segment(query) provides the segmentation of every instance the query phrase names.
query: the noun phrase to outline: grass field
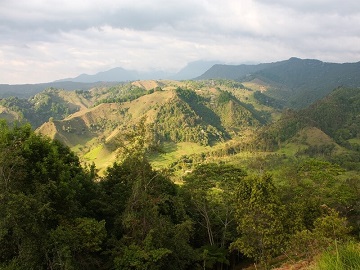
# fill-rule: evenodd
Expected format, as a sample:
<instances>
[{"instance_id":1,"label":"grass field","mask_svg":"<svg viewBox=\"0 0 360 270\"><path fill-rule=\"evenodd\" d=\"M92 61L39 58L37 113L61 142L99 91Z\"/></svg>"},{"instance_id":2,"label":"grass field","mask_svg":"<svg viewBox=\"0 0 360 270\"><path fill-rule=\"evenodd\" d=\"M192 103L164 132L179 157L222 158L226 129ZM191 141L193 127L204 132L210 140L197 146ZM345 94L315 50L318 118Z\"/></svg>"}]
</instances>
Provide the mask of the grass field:
<instances>
[{"instance_id":1,"label":"grass field","mask_svg":"<svg viewBox=\"0 0 360 270\"><path fill-rule=\"evenodd\" d=\"M116 151L109 151L105 145L103 144L99 144L93 148L87 153L83 156L83 162L87 163L89 164L94 163L99 171L98 172L99 175L102 176L107 168L113 165L117 158Z\"/></svg>"},{"instance_id":2,"label":"grass field","mask_svg":"<svg viewBox=\"0 0 360 270\"><path fill-rule=\"evenodd\" d=\"M347 140L351 143L358 144L360 144L360 138L355 138Z\"/></svg>"},{"instance_id":3,"label":"grass field","mask_svg":"<svg viewBox=\"0 0 360 270\"><path fill-rule=\"evenodd\" d=\"M201 146L195 143L186 142L176 143L172 143L164 143L163 148L164 153L158 154L154 154L149 157L151 163L153 167L159 169L168 167L171 163L177 160L182 156L187 155L197 154L203 152L207 152L213 149L209 146Z\"/></svg>"}]
</instances>

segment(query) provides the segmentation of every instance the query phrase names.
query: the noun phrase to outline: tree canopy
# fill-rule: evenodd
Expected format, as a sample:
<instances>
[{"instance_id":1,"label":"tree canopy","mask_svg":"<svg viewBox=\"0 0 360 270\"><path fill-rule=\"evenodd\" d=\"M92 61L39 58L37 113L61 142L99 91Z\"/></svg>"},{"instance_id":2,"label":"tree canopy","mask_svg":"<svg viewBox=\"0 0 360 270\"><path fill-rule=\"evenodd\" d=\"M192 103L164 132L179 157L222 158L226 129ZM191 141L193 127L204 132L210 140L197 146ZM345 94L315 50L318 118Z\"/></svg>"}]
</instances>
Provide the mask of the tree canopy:
<instances>
[{"instance_id":1,"label":"tree canopy","mask_svg":"<svg viewBox=\"0 0 360 270\"><path fill-rule=\"evenodd\" d=\"M316 250L327 250L333 243L344 244L358 232L359 202L358 183L355 178L339 182L337 177L344 171L337 165L314 159L301 160L279 176L287 179L279 186L270 173L251 174L238 165L226 163L206 163L197 166L183 177L181 186L173 183L166 172L154 170L146 157L149 149L143 120L136 128L122 137L124 150L122 158L107 169L104 176L99 177L94 166L82 165L78 157L67 147L58 142L34 133L29 125L10 125L0 120L0 269L147 269L151 270L160 269L231 269L244 257L267 268L273 258L285 252L292 256L314 256ZM307 252L303 246L312 247Z\"/></svg>"}]
</instances>

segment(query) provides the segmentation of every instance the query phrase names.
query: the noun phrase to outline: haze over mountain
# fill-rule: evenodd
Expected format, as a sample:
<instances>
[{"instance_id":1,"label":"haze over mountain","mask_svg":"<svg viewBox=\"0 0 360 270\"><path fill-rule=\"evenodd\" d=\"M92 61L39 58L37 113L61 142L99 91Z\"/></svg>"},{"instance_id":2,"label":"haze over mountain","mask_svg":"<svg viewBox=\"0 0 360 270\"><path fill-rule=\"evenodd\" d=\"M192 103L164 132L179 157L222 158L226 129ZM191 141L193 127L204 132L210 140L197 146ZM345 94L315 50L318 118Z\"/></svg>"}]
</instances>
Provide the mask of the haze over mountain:
<instances>
[{"instance_id":1,"label":"haze over mountain","mask_svg":"<svg viewBox=\"0 0 360 270\"><path fill-rule=\"evenodd\" d=\"M66 81L88 83L101 82L99 81L108 82L119 82L139 80L145 80L168 79L181 80L192 79L201 75L205 72L215 64L219 64L219 61L202 61L200 60L189 63L177 73L171 73L159 70L155 70L144 72L133 70L128 70L121 67L118 67L91 75L86 74L82 74L74 78L67 78L55 81L58 82L62 82Z\"/></svg>"},{"instance_id":2,"label":"haze over mountain","mask_svg":"<svg viewBox=\"0 0 360 270\"><path fill-rule=\"evenodd\" d=\"M66 81L86 83L105 82L121 82L138 80L155 79L160 79L168 77L170 74L162 71L158 71L140 72L132 70L127 70L121 67L117 67L112 69L94 74L95 75L82 74L74 78L67 78L55 81L58 82L62 82Z\"/></svg>"},{"instance_id":3,"label":"haze over mountain","mask_svg":"<svg viewBox=\"0 0 360 270\"><path fill-rule=\"evenodd\" d=\"M135 80L136 78L136 72L134 71L129 71L124 69L120 67L118 67L109 70L92 75L86 74L82 74L76 77L72 78L68 78L57 80L55 81L58 82L70 81L75 82L83 82L81 83L88 82L110 81L124 81Z\"/></svg>"},{"instance_id":4,"label":"haze over mountain","mask_svg":"<svg viewBox=\"0 0 360 270\"><path fill-rule=\"evenodd\" d=\"M182 80L193 79L203 74L213 66L217 64L220 64L220 61L206 61L198 60L200 61L196 61L188 63L187 65L174 75L170 77L171 79L178 80Z\"/></svg>"},{"instance_id":5,"label":"haze over mountain","mask_svg":"<svg viewBox=\"0 0 360 270\"><path fill-rule=\"evenodd\" d=\"M24 98L28 98L48 88L57 88L67 90L72 90L76 89L81 90L88 90L94 87L105 85L110 85L119 82L123 82L139 80L145 80L168 79L181 80L192 79L199 76L205 72L215 64L219 63L219 61L200 61L202 60L189 63L176 74L159 70L155 70L146 72L141 72L133 70L127 70L121 67L114 68L109 70L97 73L92 75L86 74L82 74L73 78L60 79L53 82L34 84L22 84L16 85L0 84L0 98L3 98L13 96Z\"/></svg>"}]
</instances>

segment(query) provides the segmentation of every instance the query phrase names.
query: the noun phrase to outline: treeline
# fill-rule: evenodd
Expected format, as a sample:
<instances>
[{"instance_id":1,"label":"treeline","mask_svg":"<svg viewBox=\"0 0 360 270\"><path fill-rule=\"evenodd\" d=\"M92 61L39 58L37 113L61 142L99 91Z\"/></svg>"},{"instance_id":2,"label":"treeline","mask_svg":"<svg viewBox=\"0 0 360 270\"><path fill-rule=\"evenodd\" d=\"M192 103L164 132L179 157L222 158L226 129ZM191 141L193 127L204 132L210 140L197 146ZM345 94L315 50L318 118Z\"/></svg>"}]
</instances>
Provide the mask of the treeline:
<instances>
[{"instance_id":1,"label":"treeline","mask_svg":"<svg viewBox=\"0 0 360 270\"><path fill-rule=\"evenodd\" d=\"M236 264L245 260L262 263L265 268L269 268L272 258L285 253L289 256L312 256L335 243L340 245L359 233L360 201L360 184L357 178L339 182L336 176L342 173L341 168L328 162L308 159L284 168L281 186L269 174L249 175L245 169L237 166L224 164L204 164L197 167L182 179L183 185L175 185L166 173L154 170L146 159L145 126L138 126L135 133L129 134L121 161L112 165L100 179L97 175L94 166L82 167L77 156L59 142L50 140L34 133L29 126L19 126L9 127L4 121L0 123L0 269L175 269L233 269Z\"/></svg>"},{"instance_id":2,"label":"treeline","mask_svg":"<svg viewBox=\"0 0 360 270\"><path fill-rule=\"evenodd\" d=\"M103 103L120 103L129 102L137 99L145 95L154 93L156 91L162 91L161 87L157 87L149 90L132 85L126 85L128 84L122 85L120 83L120 85L109 88L107 97L99 100L93 105L96 106Z\"/></svg>"}]
</instances>

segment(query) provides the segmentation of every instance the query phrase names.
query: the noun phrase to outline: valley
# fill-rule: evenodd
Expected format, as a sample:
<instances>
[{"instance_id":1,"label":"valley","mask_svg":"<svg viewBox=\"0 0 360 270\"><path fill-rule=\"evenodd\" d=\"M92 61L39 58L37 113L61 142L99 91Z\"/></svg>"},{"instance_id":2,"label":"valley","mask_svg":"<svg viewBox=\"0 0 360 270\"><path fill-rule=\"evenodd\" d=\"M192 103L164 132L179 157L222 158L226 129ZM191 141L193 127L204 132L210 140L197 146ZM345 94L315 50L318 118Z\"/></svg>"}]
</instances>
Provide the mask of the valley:
<instances>
[{"instance_id":1,"label":"valley","mask_svg":"<svg viewBox=\"0 0 360 270\"><path fill-rule=\"evenodd\" d=\"M84 261L67 263L85 269L89 260L93 259L105 269L142 269L143 265L160 265L166 270L176 261L175 269L232 269L236 266L254 264L257 269L269 269L292 263L304 265L303 269L318 262L325 252L335 252L333 242L341 244L340 252L358 252L360 205L360 89L355 79L347 86L324 82L320 91L318 81L309 80L295 88L299 67L313 65L317 68L320 63L306 60L300 65L297 58L288 61L250 67L254 73L241 79L217 78L205 78L193 80L141 80L94 86L87 90L78 89L68 90L50 87L27 98L13 96L0 99L0 149L5 154L0 159L1 183L7 206L0 211L12 213L19 221L24 215L14 205L29 204L48 219L44 231L51 233L36 237L49 242L46 251L54 264L68 256L67 249L77 256L83 256ZM5 225L3 241L15 243L9 225L12 221L9 214ZM23 261L15 252L4 249L5 266L11 259ZM19 237L34 241L32 237L22 233L21 221L15 225ZM224 73L219 72L220 65L214 69L225 77L240 67L227 67ZM285 81L274 74L277 69L284 73L284 64L288 70ZM25 215L29 224L36 220L35 228L41 228L42 221ZM302 74L307 78L314 77L312 72ZM63 202L71 211L70 215L63 208ZM242 72L249 72L249 67L241 66ZM99 242L93 244L88 232ZM275 65L271 75L267 69ZM19 246L26 251L27 246Z\"/></svg>"}]
</instances>

